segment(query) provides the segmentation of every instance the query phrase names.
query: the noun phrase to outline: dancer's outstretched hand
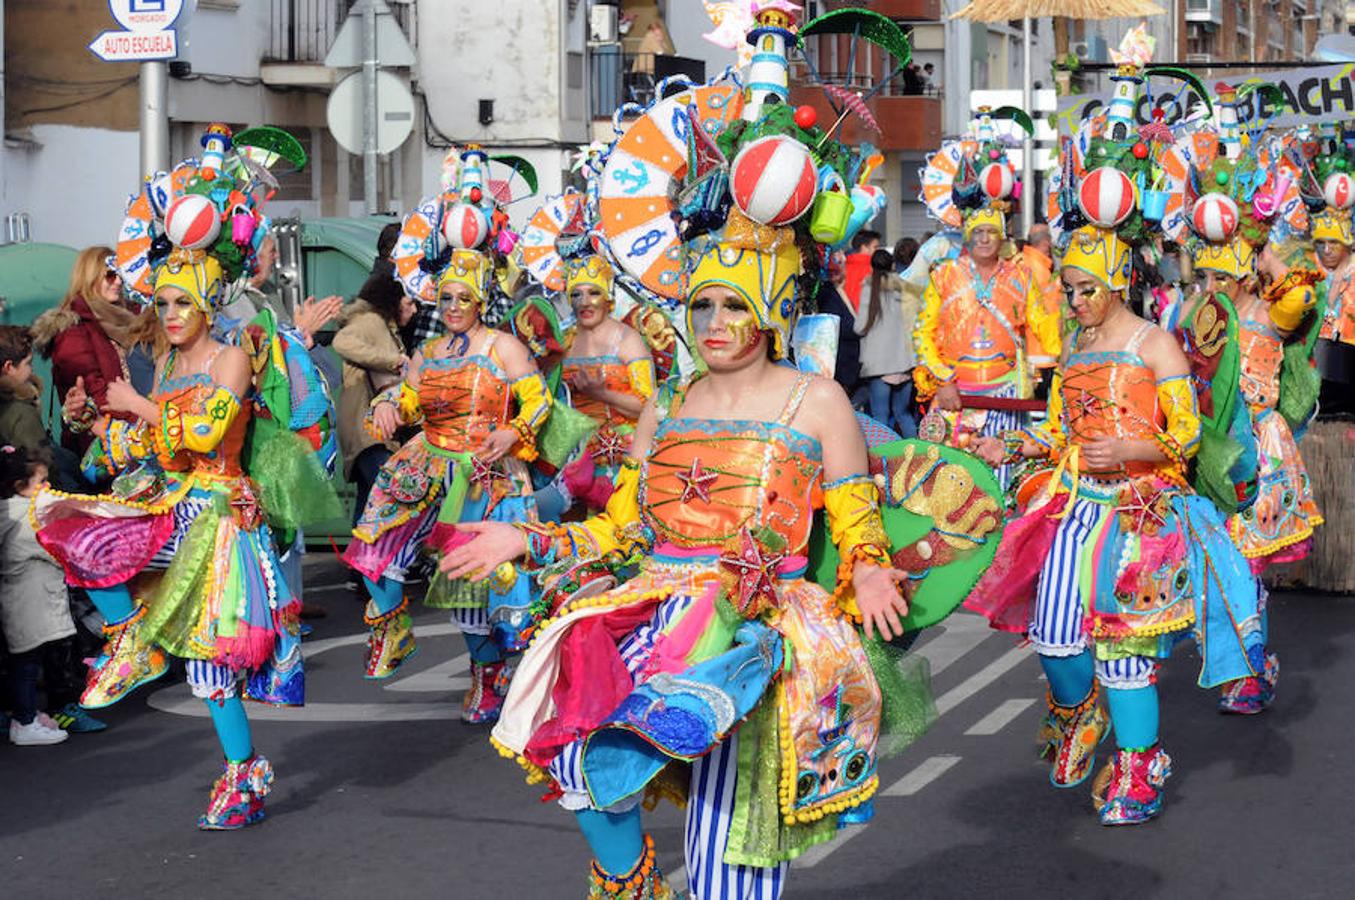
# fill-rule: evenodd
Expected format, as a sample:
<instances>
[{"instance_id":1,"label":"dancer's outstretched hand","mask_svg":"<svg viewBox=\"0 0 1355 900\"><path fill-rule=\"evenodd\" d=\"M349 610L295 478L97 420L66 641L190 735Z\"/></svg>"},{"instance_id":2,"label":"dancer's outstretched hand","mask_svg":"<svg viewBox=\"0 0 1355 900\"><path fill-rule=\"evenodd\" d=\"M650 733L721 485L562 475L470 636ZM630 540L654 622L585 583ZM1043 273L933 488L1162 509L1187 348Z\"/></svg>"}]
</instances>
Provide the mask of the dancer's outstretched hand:
<instances>
[{"instance_id":1,"label":"dancer's outstretched hand","mask_svg":"<svg viewBox=\"0 0 1355 900\"><path fill-rule=\"evenodd\" d=\"M523 532L506 522L468 522L457 524L457 530L472 535L472 540L462 544L447 552L439 562L439 569L450 578L468 578L477 582L489 577L500 564L512 561L524 555L526 550Z\"/></svg>"},{"instance_id":2,"label":"dancer's outstretched hand","mask_svg":"<svg viewBox=\"0 0 1355 900\"><path fill-rule=\"evenodd\" d=\"M885 641L904 634L901 618L908 613L908 604L901 594L898 585L907 581L909 576L906 571L858 562L853 571L853 582L857 606L862 616L862 622L867 636L872 637L877 634Z\"/></svg>"}]
</instances>

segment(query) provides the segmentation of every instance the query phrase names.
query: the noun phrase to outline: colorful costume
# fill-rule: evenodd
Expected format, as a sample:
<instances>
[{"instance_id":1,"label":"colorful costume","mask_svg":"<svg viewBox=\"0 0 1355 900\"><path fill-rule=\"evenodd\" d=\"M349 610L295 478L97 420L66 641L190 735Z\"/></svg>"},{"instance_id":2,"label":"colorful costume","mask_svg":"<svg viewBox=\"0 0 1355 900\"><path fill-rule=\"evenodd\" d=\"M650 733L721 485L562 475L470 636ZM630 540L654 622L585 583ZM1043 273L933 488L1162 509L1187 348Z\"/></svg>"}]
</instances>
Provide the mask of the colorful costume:
<instances>
[{"instance_id":1,"label":"colorful costume","mask_svg":"<svg viewBox=\"0 0 1355 900\"><path fill-rule=\"evenodd\" d=\"M115 475L112 494L87 497L45 490L36 497L31 511L40 541L65 568L68 582L87 589L106 618L109 644L92 669L82 704L93 707L111 704L138 684L159 676L166 668L165 652L185 659L192 692L207 702L226 756L226 772L216 781L201 829L237 829L261 820L273 770L266 759L254 752L240 694L269 703L300 705L304 690L297 616L299 605L283 578L258 490L242 468L242 454L252 417L252 403L201 374L180 376L176 371L177 352L172 350L158 375L152 400L160 407L159 425L103 418L86 463ZM177 250L154 280L156 293L170 286L185 291L208 319L221 286L221 269L214 258Z\"/></svg>"},{"instance_id":2,"label":"colorful costume","mask_svg":"<svg viewBox=\"0 0 1355 900\"><path fill-rule=\"evenodd\" d=\"M382 404L394 406L402 425L421 425L421 431L383 464L343 559L363 576L372 597L365 618L370 628L365 674L369 678L387 678L416 651L407 602L401 595L406 573L422 551L433 555L466 537L454 530L458 521L518 521L535 517L526 462L536 457L536 438L552 407L543 377L534 369L511 378L495 345L504 333L491 330L472 354L463 333L427 341L402 381L373 398L369 419ZM520 649L519 631L530 607L532 584L507 566L487 585L434 577L425 603L451 609L471 652L472 685L464 700L463 719L475 723L494 720L501 700L504 651ZM452 283L465 286L483 315L494 264L489 252L455 246L434 287L437 297ZM488 436L500 429L512 429L519 436L511 454L489 463L476 458ZM462 156L462 188L479 181L483 154L471 149Z\"/></svg>"},{"instance_id":3,"label":"colorful costume","mask_svg":"<svg viewBox=\"0 0 1355 900\"><path fill-rule=\"evenodd\" d=\"M579 524L522 526L533 564L561 568L564 579L542 599L546 614L520 662L493 735L496 747L529 770L529 780L548 780L564 807L573 811L595 853L590 897L665 898L672 894L655 866L653 844L641 831L639 803L646 793L687 793L687 877L693 897L780 896L791 858L833 837L844 823L869 819L882 737L896 721L889 703L898 676L853 627L852 570L861 559L887 565L889 542L880 521L878 489L865 473L825 485L823 446L793 425L814 376L801 374L774 421L686 418L682 413L690 382L657 390L657 431L643 456L623 461L605 511ZM789 353L803 259L794 232L751 221L742 208L728 211L722 230L689 244L680 289L691 300L711 287L735 293L750 315L729 328L781 360ZM761 96L776 89L775 68L739 93L746 119L727 135L724 157L774 135L791 154L819 141L825 159L854 168L862 154L813 131L801 138L784 103L759 109ZM843 561L836 595L804 578L813 513L822 506ZM725 217L721 161L712 168L692 167L685 176L684 197L702 196L684 214ZM789 3L765 3L748 38L772 49L754 59L765 62L794 38ZM688 333L697 333L696 312L688 305Z\"/></svg>"},{"instance_id":4,"label":"colorful costume","mask_svg":"<svg viewBox=\"0 0 1355 900\"><path fill-rule=\"evenodd\" d=\"M1156 669L1180 638L1193 630L1202 650L1201 685L1210 686L1259 673L1264 651L1256 582L1228 536L1222 515L1209 500L1190 493L1186 467L1200 448L1201 424L1193 383L1188 373L1160 375L1139 353L1155 327L1144 321L1116 349L1090 350L1101 328L1074 332L1051 387L1047 421L1008 443L1009 459L1023 455L1028 441L1053 465L1042 488L1021 487L1028 508L1007 525L994 563L965 602L1001 629L1028 636L1049 682L1049 710L1037 737L1055 787L1072 787L1091 775L1097 746L1112 723L1119 749L1093 784L1093 802L1104 825L1137 824L1159 815L1172 762L1159 741ZM1134 183L1149 184L1176 139L1168 128L1131 131L1136 86L1142 83L1141 61L1133 46L1141 34L1130 33L1116 78L1126 95L1063 149L1062 182L1054 185L1052 226L1062 245L1062 270L1074 307L1132 323L1124 308L1131 285L1133 240L1148 238L1164 211L1145 204ZM1097 470L1087 465L1084 448L1104 438L1119 441L1130 460ZM1147 446L1155 451L1152 461L1137 460ZM1110 721L1097 702L1104 688Z\"/></svg>"},{"instance_id":5,"label":"colorful costume","mask_svg":"<svg viewBox=\"0 0 1355 900\"><path fill-rule=\"evenodd\" d=\"M1059 355L1061 335L1056 286L1019 259L999 259L986 279L966 249L955 259L943 262L933 268L913 334L918 360L914 375L919 401L928 403L941 385L954 385L963 394L1020 401L1033 397L1033 370L1050 366ZM991 112L983 110L975 124L973 139L947 143L930 161L923 175L923 195L931 212L945 224L962 228L966 244L979 227L995 228L1002 239L1006 237L1005 210L1013 181L1002 143L994 135ZM993 436L1023 426L1026 416L1015 408L973 409L930 416L921 433L926 438L965 447L974 436ZM999 470L999 479L1005 487L1011 475L1006 465Z\"/></svg>"}]
</instances>

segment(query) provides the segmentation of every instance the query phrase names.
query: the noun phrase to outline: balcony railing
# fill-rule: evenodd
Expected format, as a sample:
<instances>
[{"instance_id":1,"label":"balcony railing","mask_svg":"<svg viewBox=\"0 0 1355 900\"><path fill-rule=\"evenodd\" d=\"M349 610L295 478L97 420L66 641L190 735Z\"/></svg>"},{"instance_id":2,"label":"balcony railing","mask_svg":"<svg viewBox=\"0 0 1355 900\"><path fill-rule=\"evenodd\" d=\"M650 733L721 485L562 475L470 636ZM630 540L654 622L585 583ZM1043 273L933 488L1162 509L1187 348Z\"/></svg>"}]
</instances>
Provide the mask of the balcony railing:
<instances>
[{"instance_id":1,"label":"balcony railing","mask_svg":"<svg viewBox=\"0 0 1355 900\"><path fill-rule=\"evenodd\" d=\"M353 0L270 0L270 24L268 62L321 63L347 16ZM413 24L414 4L388 4L395 20L411 44L415 43Z\"/></svg>"},{"instance_id":2,"label":"balcony railing","mask_svg":"<svg viewBox=\"0 0 1355 900\"><path fill-rule=\"evenodd\" d=\"M1185 17L1187 21L1209 23L1217 26L1222 25L1222 0L1186 0Z\"/></svg>"}]
</instances>

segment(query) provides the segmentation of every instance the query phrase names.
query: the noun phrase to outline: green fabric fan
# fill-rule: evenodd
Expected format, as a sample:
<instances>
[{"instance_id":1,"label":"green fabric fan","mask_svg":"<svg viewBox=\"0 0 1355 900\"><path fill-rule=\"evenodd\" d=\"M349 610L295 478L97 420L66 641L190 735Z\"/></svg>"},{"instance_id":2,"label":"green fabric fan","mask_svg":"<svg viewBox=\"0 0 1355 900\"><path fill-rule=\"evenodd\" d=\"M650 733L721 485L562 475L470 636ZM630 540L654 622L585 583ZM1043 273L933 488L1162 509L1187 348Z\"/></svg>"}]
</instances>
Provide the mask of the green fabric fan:
<instances>
[{"instance_id":1,"label":"green fabric fan","mask_svg":"<svg viewBox=\"0 0 1355 900\"><path fill-rule=\"evenodd\" d=\"M992 470L979 459L960 450L916 439L907 439L878 446L870 452L884 461L881 513L895 566L915 575L908 613L903 620L905 630L914 631L940 622L961 604L995 556L1003 525L1003 492ZM808 568L814 581L833 591L840 557L829 538L821 516L810 536Z\"/></svg>"},{"instance_id":2,"label":"green fabric fan","mask_svg":"<svg viewBox=\"0 0 1355 900\"><path fill-rule=\"evenodd\" d=\"M233 145L237 153L258 163L269 169L273 168L281 161L285 161L292 167L292 171L300 171L306 166L308 159L306 152L298 140L288 132L272 126L256 126L240 132L233 137Z\"/></svg>"},{"instance_id":3,"label":"green fabric fan","mask_svg":"<svg viewBox=\"0 0 1355 900\"><path fill-rule=\"evenodd\" d=\"M890 18L877 12L859 8L843 8L826 13L805 24L799 31L798 45L803 49L803 37L816 34L845 34L856 35L884 49L894 57L898 66L906 65L911 59L911 47L907 34Z\"/></svg>"}]
</instances>

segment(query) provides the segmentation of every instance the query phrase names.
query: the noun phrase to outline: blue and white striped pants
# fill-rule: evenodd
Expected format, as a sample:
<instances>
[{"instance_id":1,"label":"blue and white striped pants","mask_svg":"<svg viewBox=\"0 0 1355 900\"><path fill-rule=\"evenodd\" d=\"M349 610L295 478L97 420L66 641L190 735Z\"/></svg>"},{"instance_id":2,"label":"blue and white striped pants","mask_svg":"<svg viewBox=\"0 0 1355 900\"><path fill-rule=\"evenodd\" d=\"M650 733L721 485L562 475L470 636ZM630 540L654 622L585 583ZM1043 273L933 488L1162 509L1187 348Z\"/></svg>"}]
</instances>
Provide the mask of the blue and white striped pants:
<instances>
[{"instance_id":1,"label":"blue and white striped pants","mask_svg":"<svg viewBox=\"0 0 1355 900\"><path fill-rule=\"evenodd\" d=\"M1088 648L1088 637L1084 630L1085 601L1082 596L1078 566L1085 544L1107 507L1092 500L1078 499L1060 524L1041 572L1033 615L1028 634L1029 641L1040 655L1062 657L1078 655ZM1096 678L1106 687L1129 689L1149 686L1156 669L1157 662L1149 657L1134 656L1121 659L1096 661Z\"/></svg>"},{"instance_id":2,"label":"blue and white striped pants","mask_svg":"<svg viewBox=\"0 0 1355 900\"><path fill-rule=\"evenodd\" d=\"M689 889L694 900L778 900L784 887L790 863L767 868L726 864L723 859L735 803L737 775L737 733L693 763L686 819L685 859ZM694 601L690 597L675 597L661 603L650 622L634 630L618 647L623 660L632 674L639 671L663 629ZM590 807L581 767L581 743L576 741L563 749L548 769L564 791L559 803L567 809L574 810ZM611 811L622 812L639 802L638 796Z\"/></svg>"},{"instance_id":3,"label":"blue and white striped pants","mask_svg":"<svg viewBox=\"0 0 1355 900\"><path fill-rule=\"evenodd\" d=\"M426 515L389 562L382 576L404 584L406 571L411 567L422 551L424 544L437 522L437 511L435 509Z\"/></svg>"},{"instance_id":4,"label":"blue and white striped pants","mask_svg":"<svg viewBox=\"0 0 1355 900\"><path fill-rule=\"evenodd\" d=\"M488 609L484 607L476 607L472 608L453 608L449 610L451 623L458 627L463 634L478 635L489 635L491 631L489 621Z\"/></svg>"},{"instance_id":5,"label":"blue and white striped pants","mask_svg":"<svg viewBox=\"0 0 1355 900\"><path fill-rule=\"evenodd\" d=\"M232 698L238 696L239 674L226 667L205 660L190 659L186 661L186 680L190 687L194 696L200 699Z\"/></svg>"}]
</instances>

